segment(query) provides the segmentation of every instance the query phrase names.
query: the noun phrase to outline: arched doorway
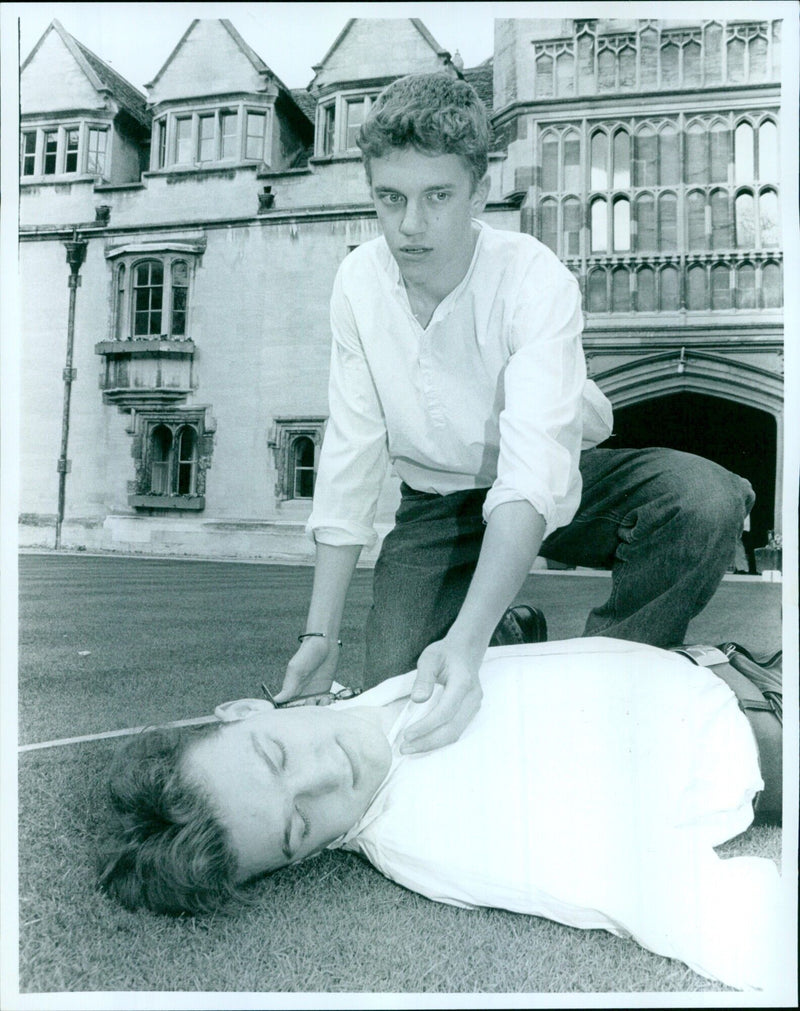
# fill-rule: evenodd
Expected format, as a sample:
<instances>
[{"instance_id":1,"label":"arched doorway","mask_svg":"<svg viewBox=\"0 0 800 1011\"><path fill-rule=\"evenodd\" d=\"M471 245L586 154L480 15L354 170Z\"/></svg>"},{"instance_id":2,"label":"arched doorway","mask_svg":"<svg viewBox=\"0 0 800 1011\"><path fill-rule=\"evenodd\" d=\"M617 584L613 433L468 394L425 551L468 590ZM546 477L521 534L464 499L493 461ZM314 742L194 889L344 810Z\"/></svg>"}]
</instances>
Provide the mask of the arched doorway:
<instances>
[{"instance_id":1,"label":"arched doorway","mask_svg":"<svg viewBox=\"0 0 800 1011\"><path fill-rule=\"evenodd\" d=\"M693 392L676 392L615 409L614 436L603 445L612 448L640 448L658 446L677 449L706 457L749 480L756 492L756 501L750 517L750 529L743 538L752 572L753 568L752 549L766 544L768 531L775 527L775 485L777 458L777 423L771 413L725 399Z\"/></svg>"}]
</instances>

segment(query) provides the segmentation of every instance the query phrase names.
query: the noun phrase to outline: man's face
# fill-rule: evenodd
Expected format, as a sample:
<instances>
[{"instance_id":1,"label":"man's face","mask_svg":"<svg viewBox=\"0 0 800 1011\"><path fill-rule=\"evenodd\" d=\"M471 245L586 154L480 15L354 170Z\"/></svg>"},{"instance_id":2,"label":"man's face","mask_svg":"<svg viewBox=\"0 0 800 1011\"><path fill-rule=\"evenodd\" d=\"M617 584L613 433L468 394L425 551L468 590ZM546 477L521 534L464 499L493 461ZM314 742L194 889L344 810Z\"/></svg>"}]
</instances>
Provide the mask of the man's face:
<instances>
[{"instance_id":1,"label":"man's face","mask_svg":"<svg viewBox=\"0 0 800 1011\"><path fill-rule=\"evenodd\" d=\"M488 177L473 189L471 174L464 160L456 154L430 155L410 147L392 150L384 156L370 159L371 192L385 238L405 280L425 286L437 282L458 284L468 267L475 247L471 219L483 210L488 192Z\"/></svg>"},{"instance_id":2,"label":"man's face","mask_svg":"<svg viewBox=\"0 0 800 1011\"><path fill-rule=\"evenodd\" d=\"M203 787L217 816L228 831L239 862L239 881L303 859L323 848L351 828L363 814L389 770L391 755L388 741L378 725L357 709L341 711L319 707L301 707L278 711L265 703L242 719L222 725L218 732L197 742L186 755L183 772L189 780Z\"/></svg>"}]
</instances>

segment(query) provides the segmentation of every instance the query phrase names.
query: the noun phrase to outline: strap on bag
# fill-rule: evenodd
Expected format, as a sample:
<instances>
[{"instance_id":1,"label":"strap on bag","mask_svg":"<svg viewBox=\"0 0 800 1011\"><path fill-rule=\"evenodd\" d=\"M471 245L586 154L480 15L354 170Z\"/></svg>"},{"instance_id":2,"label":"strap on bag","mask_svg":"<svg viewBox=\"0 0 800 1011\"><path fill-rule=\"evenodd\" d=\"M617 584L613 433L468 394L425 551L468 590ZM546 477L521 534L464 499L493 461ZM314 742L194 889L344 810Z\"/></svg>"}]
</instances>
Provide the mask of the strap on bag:
<instances>
[{"instance_id":1,"label":"strap on bag","mask_svg":"<svg viewBox=\"0 0 800 1011\"><path fill-rule=\"evenodd\" d=\"M699 645L682 647L675 650L697 665L709 668L729 686L736 696L740 707L749 720L757 742L761 773L765 786L754 800L754 815L757 822L781 823L782 813L782 692L781 653L776 654L764 664L760 664L742 647L730 641L718 647Z\"/></svg>"}]
</instances>

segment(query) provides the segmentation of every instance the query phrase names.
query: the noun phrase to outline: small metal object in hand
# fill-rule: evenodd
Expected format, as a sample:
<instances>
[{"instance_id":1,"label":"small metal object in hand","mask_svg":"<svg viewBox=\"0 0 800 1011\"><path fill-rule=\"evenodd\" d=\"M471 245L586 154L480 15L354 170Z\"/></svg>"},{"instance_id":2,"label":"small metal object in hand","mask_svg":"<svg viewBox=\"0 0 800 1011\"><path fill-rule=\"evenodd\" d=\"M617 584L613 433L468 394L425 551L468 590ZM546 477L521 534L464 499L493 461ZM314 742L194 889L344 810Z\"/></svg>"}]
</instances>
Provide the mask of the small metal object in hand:
<instances>
[{"instance_id":1,"label":"small metal object in hand","mask_svg":"<svg viewBox=\"0 0 800 1011\"><path fill-rule=\"evenodd\" d=\"M277 702L270 692L266 685L262 683L261 689L264 696L276 709L303 706L327 706L334 702L346 700L355 697L361 693L361 689L355 688L343 688L336 692L331 691L298 696L284 702Z\"/></svg>"}]
</instances>

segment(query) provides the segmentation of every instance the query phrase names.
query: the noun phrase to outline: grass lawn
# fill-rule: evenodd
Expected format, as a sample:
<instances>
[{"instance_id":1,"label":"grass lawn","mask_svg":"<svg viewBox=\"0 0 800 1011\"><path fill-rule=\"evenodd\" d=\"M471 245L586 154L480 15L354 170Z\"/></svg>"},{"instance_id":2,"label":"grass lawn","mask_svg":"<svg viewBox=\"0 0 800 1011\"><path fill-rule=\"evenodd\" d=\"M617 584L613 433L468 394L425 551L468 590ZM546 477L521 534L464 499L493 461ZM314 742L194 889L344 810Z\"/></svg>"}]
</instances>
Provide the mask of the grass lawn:
<instances>
[{"instance_id":1,"label":"grass lawn","mask_svg":"<svg viewBox=\"0 0 800 1011\"><path fill-rule=\"evenodd\" d=\"M541 919L493 910L465 910L434 903L391 883L351 853L329 853L260 881L251 888L252 904L215 917L173 919L121 910L95 890L92 838L104 815L103 775L119 741L103 740L22 753L19 761L20 919L20 992L129 991L443 993L573 993L722 991L681 964L646 952L636 944L600 931L580 931ZM20 558L20 743L36 742L205 714L219 701L254 694L261 679L276 689L306 614L311 570L276 566L155 560L31 555ZM691 639L734 640L761 651L778 648L780 587L767 584L726 582L706 612L696 620ZM550 575L532 579L520 596L544 606L552 640L580 633L587 608L603 599L611 584L602 579ZM345 668L359 671L363 654L362 627L369 601L370 572L358 571L352 587L343 634ZM780 857L780 832L754 829L725 846L725 852Z\"/></svg>"}]
</instances>

